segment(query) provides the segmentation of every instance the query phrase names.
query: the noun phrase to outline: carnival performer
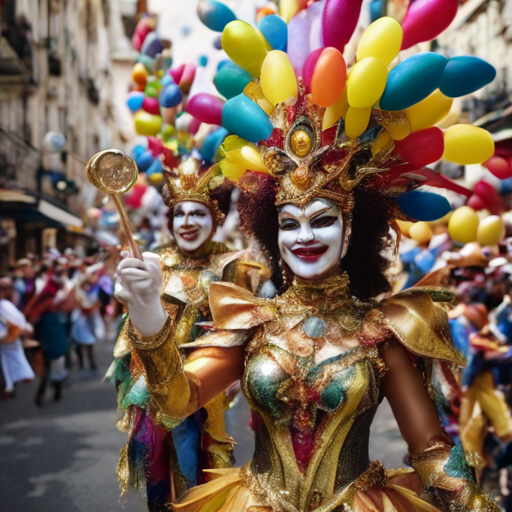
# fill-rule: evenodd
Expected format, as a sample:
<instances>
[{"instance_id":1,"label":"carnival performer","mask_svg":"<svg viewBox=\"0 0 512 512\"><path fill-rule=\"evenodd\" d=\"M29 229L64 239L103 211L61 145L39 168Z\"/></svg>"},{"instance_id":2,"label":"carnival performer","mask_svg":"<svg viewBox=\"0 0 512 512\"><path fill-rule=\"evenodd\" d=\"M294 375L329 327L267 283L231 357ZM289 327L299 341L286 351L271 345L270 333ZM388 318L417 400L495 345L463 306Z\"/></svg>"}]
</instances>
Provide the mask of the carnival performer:
<instances>
[{"instance_id":1,"label":"carnival performer","mask_svg":"<svg viewBox=\"0 0 512 512\"><path fill-rule=\"evenodd\" d=\"M163 287L153 296L154 286L147 287L145 272L146 264L142 262L134 266L131 258L121 261L118 270L117 298L129 305L130 318L123 327L114 353L116 360L112 369L119 391L118 402L125 415L118 425L129 433L129 440L122 452L118 474L123 490L130 486L146 488L149 511L167 510L166 504L192 486L206 481L202 469L231 468L233 441L226 433L224 415L228 402L223 388L201 406L178 418L160 411L152 391L146 388L146 378L141 358L131 349L132 325L137 325L144 331L152 331L160 321L160 315L166 314L175 327L169 341L174 346L184 346L206 333L203 323L211 321L208 299L209 283L221 279L235 282L257 293L262 284L268 279L268 272L261 264L243 260L244 251L229 253L224 245L211 241L229 206L229 195L222 185L210 191L218 168L202 169L199 160L190 157L180 165L177 176L168 172L163 194L165 203L169 208L169 228L175 240L155 253L146 253L146 258L156 279L163 279ZM190 365L196 365L194 353L188 359ZM219 357L214 348L210 357ZM158 372L167 370L154 368ZM134 299L140 307L134 306Z\"/></svg>"},{"instance_id":2,"label":"carnival performer","mask_svg":"<svg viewBox=\"0 0 512 512\"><path fill-rule=\"evenodd\" d=\"M447 317L440 304L450 300L450 295L436 290L411 290L376 302L372 298L390 289L384 274L386 260L380 255L387 242L388 225L399 213L392 195L412 185L409 176L389 187L378 174L368 175L365 171L377 164L369 149L382 128L378 127L365 141L344 141L343 123L332 143L322 144L322 110L312 103L302 87L294 107L278 106L273 115L275 125L283 128L282 148L272 140L262 156L271 175L249 172L239 183L246 197L241 203L242 225L255 236L274 262L282 261L287 290L275 300L260 299L230 283L211 283L210 304L216 329L188 347L200 348L184 368L173 336L180 331L156 300L165 286L158 261L148 255L144 262L127 258L120 266L124 296L131 313L125 332L144 368L155 409L170 418L186 418L241 378L244 393L254 411L256 446L253 461L243 468L213 471L220 478L190 491L174 506L174 510L197 511L208 505L213 510L330 511L346 505L357 511L384 510L390 503L398 510L499 510L495 503L478 489L460 446L453 446L441 428L433 397L437 394L431 371L436 366L450 383L449 364L464 365L464 358L455 350L448 335ZM384 396L388 399L411 452L414 470L386 471L381 463L368 460L368 433L377 405ZM435 506L420 499L423 484Z\"/></svg>"},{"instance_id":3,"label":"carnival performer","mask_svg":"<svg viewBox=\"0 0 512 512\"><path fill-rule=\"evenodd\" d=\"M51 263L46 281L42 288L30 301L25 307L24 314L34 327L35 337L42 345L45 361L45 367L35 399L36 405L41 406L44 400L48 384L50 381L54 392L53 396L55 401L62 399L62 385L69 375L65 365L65 355L69 350L69 341L68 316L74 305L74 299L73 288L68 286L65 267L62 260L58 259Z\"/></svg>"},{"instance_id":4,"label":"carnival performer","mask_svg":"<svg viewBox=\"0 0 512 512\"><path fill-rule=\"evenodd\" d=\"M262 299L231 283L211 282L208 298L215 328L182 349L195 351L184 365L175 338L180 328L160 304L160 292L166 288L159 261L148 255L143 262L129 257L120 266L124 298L131 314L125 332L144 370L155 413L176 419L188 417L238 380L251 407L256 440L253 460L242 468L211 470L216 479L192 489L173 504L173 510L189 512L323 512L349 510L358 512L411 511L499 511L499 507L479 489L461 446L453 444L441 427L436 406L445 393L458 387L451 368L466 363L451 342L445 305L453 295L438 289L411 289L394 296L378 296L391 290L385 274L388 264L382 253L389 245L389 226L400 220L425 217L421 204L442 216L449 212L437 195L412 190L428 180L456 191L456 185L423 166L440 159L442 150L416 160L428 137L444 137L437 129L426 129L409 144L397 144L411 132L413 113L405 110L426 99L439 87L447 61L440 55L420 53L387 71L401 48L402 28L393 18L379 19L362 38L354 67L345 88L343 55L334 47L312 52L299 77L285 52L275 49L244 21L231 21L224 28L221 45L234 62L255 78L222 106L222 126L233 133L223 144L222 172L242 189L239 205L242 226L265 250L279 294L275 299ZM411 454L413 470L386 470L380 461L370 462L368 452L370 425L382 398L387 397ZM483 130L486 149L472 158L481 162L493 151L492 138ZM414 90L409 90L407 72L416 68ZM430 128L446 115L436 113L424 125ZM459 138L446 148L468 151ZM286 49L286 43L268 32L274 44ZM337 26L324 11L322 20Z\"/></svg>"}]
</instances>

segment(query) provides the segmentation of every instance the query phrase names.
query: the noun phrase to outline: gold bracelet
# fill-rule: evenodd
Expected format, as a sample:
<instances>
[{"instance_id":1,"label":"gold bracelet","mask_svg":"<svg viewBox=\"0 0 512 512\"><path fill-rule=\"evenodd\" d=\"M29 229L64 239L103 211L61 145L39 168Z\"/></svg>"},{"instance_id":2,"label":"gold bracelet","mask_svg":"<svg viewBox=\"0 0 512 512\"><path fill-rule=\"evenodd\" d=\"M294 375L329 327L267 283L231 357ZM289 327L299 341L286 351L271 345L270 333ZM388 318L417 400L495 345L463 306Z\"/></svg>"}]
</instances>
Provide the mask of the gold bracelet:
<instances>
[{"instance_id":1,"label":"gold bracelet","mask_svg":"<svg viewBox=\"0 0 512 512\"><path fill-rule=\"evenodd\" d=\"M167 316L163 326L156 334L146 337L141 335L129 318L128 321L128 336L132 345L135 349L147 351L156 349L163 345L168 340L171 335L174 324L173 320L171 316Z\"/></svg>"}]
</instances>

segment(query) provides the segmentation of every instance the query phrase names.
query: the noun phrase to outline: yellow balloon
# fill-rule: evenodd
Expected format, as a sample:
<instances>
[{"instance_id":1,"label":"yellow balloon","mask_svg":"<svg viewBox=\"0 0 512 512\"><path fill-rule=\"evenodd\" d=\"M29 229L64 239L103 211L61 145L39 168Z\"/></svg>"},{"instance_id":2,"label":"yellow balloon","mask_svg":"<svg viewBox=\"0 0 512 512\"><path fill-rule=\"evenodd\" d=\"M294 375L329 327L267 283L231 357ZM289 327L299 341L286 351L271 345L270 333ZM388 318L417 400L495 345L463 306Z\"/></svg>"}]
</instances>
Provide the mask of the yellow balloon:
<instances>
[{"instance_id":1,"label":"yellow balloon","mask_svg":"<svg viewBox=\"0 0 512 512\"><path fill-rule=\"evenodd\" d=\"M252 26L245 22L239 20L235 20L227 24L222 35L222 48L234 62L247 71L256 78L260 78L261 67L267 53L264 45L260 36Z\"/></svg>"},{"instance_id":2,"label":"yellow balloon","mask_svg":"<svg viewBox=\"0 0 512 512\"><path fill-rule=\"evenodd\" d=\"M373 106L379 99L382 95L385 89L388 72L388 67L380 60L373 57L368 57L358 62L351 71L348 78L347 85L348 102L351 107L360 108L367 108Z\"/></svg>"},{"instance_id":3,"label":"yellow balloon","mask_svg":"<svg viewBox=\"0 0 512 512\"><path fill-rule=\"evenodd\" d=\"M307 2L303 0L279 0L279 14L284 20L288 24L292 17L296 14L307 5Z\"/></svg>"},{"instance_id":4,"label":"yellow balloon","mask_svg":"<svg viewBox=\"0 0 512 512\"><path fill-rule=\"evenodd\" d=\"M481 164L490 158L494 153L494 142L489 132L482 128L465 124L455 125L447 129L444 133L444 141L445 147L442 159L463 165Z\"/></svg>"},{"instance_id":5,"label":"yellow balloon","mask_svg":"<svg viewBox=\"0 0 512 512\"><path fill-rule=\"evenodd\" d=\"M368 125L370 118L372 109L371 107L360 109L352 107L349 107L346 115L345 122L345 131L346 135L350 138L355 138L361 135L366 129Z\"/></svg>"},{"instance_id":6,"label":"yellow balloon","mask_svg":"<svg viewBox=\"0 0 512 512\"><path fill-rule=\"evenodd\" d=\"M340 96L333 105L329 107L325 110L322 129L324 130L334 125L340 118L345 117L348 109L349 108L347 94L347 88L346 86Z\"/></svg>"},{"instance_id":7,"label":"yellow balloon","mask_svg":"<svg viewBox=\"0 0 512 512\"><path fill-rule=\"evenodd\" d=\"M158 184L162 182L163 180L163 174L161 173L154 173L149 176L149 181L153 184Z\"/></svg>"},{"instance_id":8,"label":"yellow balloon","mask_svg":"<svg viewBox=\"0 0 512 512\"><path fill-rule=\"evenodd\" d=\"M449 233L453 240L463 244L473 242L477 239L477 234L479 223L478 215L476 213L471 207L463 206L454 211L450 219L448 226Z\"/></svg>"},{"instance_id":9,"label":"yellow balloon","mask_svg":"<svg viewBox=\"0 0 512 512\"><path fill-rule=\"evenodd\" d=\"M248 144L247 141L236 135L229 135L224 141L222 145L225 152L227 153L234 150L239 149L240 149Z\"/></svg>"},{"instance_id":10,"label":"yellow balloon","mask_svg":"<svg viewBox=\"0 0 512 512\"><path fill-rule=\"evenodd\" d=\"M383 131L375 140L371 146L372 156L375 157L382 151L391 150L394 146L392 139L390 135L387 131Z\"/></svg>"},{"instance_id":11,"label":"yellow balloon","mask_svg":"<svg viewBox=\"0 0 512 512\"><path fill-rule=\"evenodd\" d=\"M453 211L450 211L444 216L439 219L433 221L429 221L429 224L433 227L443 226L447 226L452 215L453 215Z\"/></svg>"},{"instance_id":12,"label":"yellow balloon","mask_svg":"<svg viewBox=\"0 0 512 512\"><path fill-rule=\"evenodd\" d=\"M141 63L136 63L132 71L132 78L134 82L140 85L145 85L149 74L147 70L143 64Z\"/></svg>"},{"instance_id":13,"label":"yellow balloon","mask_svg":"<svg viewBox=\"0 0 512 512\"><path fill-rule=\"evenodd\" d=\"M399 22L390 17L382 17L371 24L365 31L359 43L357 51L357 60L360 61L367 57L373 57L378 59L388 66L397 56L400 51L403 37L403 31Z\"/></svg>"},{"instance_id":14,"label":"yellow balloon","mask_svg":"<svg viewBox=\"0 0 512 512\"><path fill-rule=\"evenodd\" d=\"M271 115L275 108L268 100L265 96L262 89L259 81L255 80L246 85L244 89L244 94L250 98L262 108L269 117Z\"/></svg>"},{"instance_id":15,"label":"yellow balloon","mask_svg":"<svg viewBox=\"0 0 512 512\"><path fill-rule=\"evenodd\" d=\"M261 68L261 76L260 81L261 87L265 96L272 105L276 105L286 101L292 97L296 98L298 95L298 90L297 81L293 67L286 53L279 50L271 50L267 55Z\"/></svg>"},{"instance_id":16,"label":"yellow balloon","mask_svg":"<svg viewBox=\"0 0 512 512\"><path fill-rule=\"evenodd\" d=\"M415 224L412 222L399 220L397 219L396 221L402 235L409 237L411 235L409 234L410 228Z\"/></svg>"},{"instance_id":17,"label":"yellow balloon","mask_svg":"<svg viewBox=\"0 0 512 512\"><path fill-rule=\"evenodd\" d=\"M429 242L433 235L432 230L430 226L427 222L420 221L412 225L409 229L409 234L410 238L416 241L421 244L424 244Z\"/></svg>"},{"instance_id":18,"label":"yellow balloon","mask_svg":"<svg viewBox=\"0 0 512 512\"><path fill-rule=\"evenodd\" d=\"M222 172L226 178L235 183L239 181L246 171L253 171L268 174L268 170L264 164L260 153L254 144L247 144L244 146L227 152L224 159L220 163L220 165Z\"/></svg>"},{"instance_id":19,"label":"yellow balloon","mask_svg":"<svg viewBox=\"0 0 512 512\"><path fill-rule=\"evenodd\" d=\"M477 237L477 241L483 246L492 246L498 244L501 240L504 234L504 225L501 217L495 215L491 215L482 220L478 226Z\"/></svg>"},{"instance_id":20,"label":"yellow balloon","mask_svg":"<svg viewBox=\"0 0 512 512\"><path fill-rule=\"evenodd\" d=\"M160 116L150 114L144 111L140 111L135 114L134 119L135 130L137 134L145 136L156 136L160 132L162 125L162 117Z\"/></svg>"},{"instance_id":21,"label":"yellow balloon","mask_svg":"<svg viewBox=\"0 0 512 512\"><path fill-rule=\"evenodd\" d=\"M392 124L386 127L390 134L393 140L400 141L404 139L411 134L411 128L410 124L406 118L403 122Z\"/></svg>"},{"instance_id":22,"label":"yellow balloon","mask_svg":"<svg viewBox=\"0 0 512 512\"><path fill-rule=\"evenodd\" d=\"M431 127L443 120L449 113L454 99L444 96L439 89L437 89L425 99L405 110L405 112L410 123L412 132Z\"/></svg>"}]
</instances>

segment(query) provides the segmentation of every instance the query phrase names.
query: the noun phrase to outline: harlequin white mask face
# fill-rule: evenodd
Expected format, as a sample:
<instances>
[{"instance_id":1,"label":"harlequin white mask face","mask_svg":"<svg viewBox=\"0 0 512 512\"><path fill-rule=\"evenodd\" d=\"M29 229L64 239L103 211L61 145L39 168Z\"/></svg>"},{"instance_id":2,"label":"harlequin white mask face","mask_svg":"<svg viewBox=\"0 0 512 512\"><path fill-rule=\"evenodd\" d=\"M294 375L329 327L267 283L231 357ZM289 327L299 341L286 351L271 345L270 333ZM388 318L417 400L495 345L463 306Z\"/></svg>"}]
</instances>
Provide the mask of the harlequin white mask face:
<instances>
[{"instance_id":1,"label":"harlequin white mask face","mask_svg":"<svg viewBox=\"0 0 512 512\"><path fill-rule=\"evenodd\" d=\"M201 203L190 201L184 201L176 204L174 208L173 217L173 234L181 251L186 255L193 256L202 248L204 244L210 242L213 236L214 226L213 216L209 208L205 205Z\"/></svg>"},{"instance_id":2,"label":"harlequin white mask face","mask_svg":"<svg viewBox=\"0 0 512 512\"><path fill-rule=\"evenodd\" d=\"M342 214L338 206L326 199L316 199L303 208L292 205L284 205L280 210L278 215L279 223L279 231L278 240L281 256L296 276L303 279L314 279L323 277L340 264L343 248L343 232L344 228Z\"/></svg>"}]
</instances>

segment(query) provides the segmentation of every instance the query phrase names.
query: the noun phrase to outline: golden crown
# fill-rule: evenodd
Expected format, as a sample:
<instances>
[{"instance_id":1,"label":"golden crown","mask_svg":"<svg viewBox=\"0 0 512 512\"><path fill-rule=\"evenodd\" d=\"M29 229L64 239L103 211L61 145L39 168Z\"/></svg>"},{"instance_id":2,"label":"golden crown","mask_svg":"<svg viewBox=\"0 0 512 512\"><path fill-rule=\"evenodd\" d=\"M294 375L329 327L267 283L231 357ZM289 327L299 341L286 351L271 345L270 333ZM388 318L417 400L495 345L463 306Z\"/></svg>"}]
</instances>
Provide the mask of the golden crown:
<instances>
[{"instance_id":1,"label":"golden crown","mask_svg":"<svg viewBox=\"0 0 512 512\"><path fill-rule=\"evenodd\" d=\"M299 79L299 99L292 107L282 104L277 106L270 117L272 124L283 135L280 141L269 140L264 142L269 146L262 149L262 160L269 173L276 180L276 206L287 204L305 205L315 198L324 198L337 203L344 212L349 213L354 207L353 189L364 180L368 187L373 180L365 180L365 178L383 173L394 163L400 163L400 159L391 155L393 146L379 148L379 152L372 153L376 138L386 130L379 125L358 139L349 139L345 134L343 118L329 132L323 131L323 122L325 109L313 103L310 95L306 95L301 79ZM397 194L403 194L411 186L407 180L393 191ZM246 180L242 179L239 184L243 187ZM252 180L248 177L247 182Z\"/></svg>"},{"instance_id":2,"label":"golden crown","mask_svg":"<svg viewBox=\"0 0 512 512\"><path fill-rule=\"evenodd\" d=\"M216 179L221 176L219 165L212 165L208 170L201 172L201 161L195 158L191 157L182 162L174 172L167 172L165 176L170 198L167 203L171 210L179 202L189 201L196 202L206 205L212 212L217 223L221 223L224 219L224 214L219 210L217 201L211 198L211 192L218 183Z\"/></svg>"}]
</instances>

